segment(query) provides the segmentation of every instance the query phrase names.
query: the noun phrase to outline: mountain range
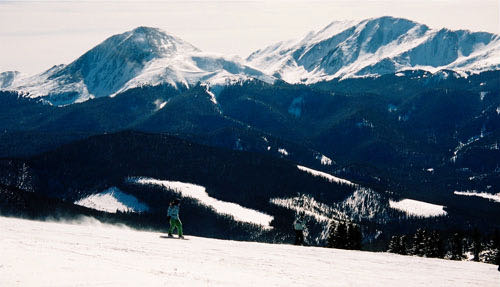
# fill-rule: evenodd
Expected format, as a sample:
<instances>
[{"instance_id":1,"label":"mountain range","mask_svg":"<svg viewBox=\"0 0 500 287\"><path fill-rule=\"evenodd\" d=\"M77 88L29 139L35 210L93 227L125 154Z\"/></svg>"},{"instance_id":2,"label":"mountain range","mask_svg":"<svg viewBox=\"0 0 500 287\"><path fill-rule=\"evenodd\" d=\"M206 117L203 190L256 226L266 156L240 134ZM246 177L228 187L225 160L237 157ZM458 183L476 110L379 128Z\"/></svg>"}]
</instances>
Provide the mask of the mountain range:
<instances>
[{"instance_id":1,"label":"mountain range","mask_svg":"<svg viewBox=\"0 0 500 287\"><path fill-rule=\"evenodd\" d=\"M500 68L500 36L491 33L434 29L409 20L390 17L381 17L359 21L334 22L317 32L311 32L301 40L281 42L254 52L245 59L206 53L181 39L156 28L142 27L110 37L68 65L57 65L40 74L28 77L17 71L4 72L0 74L0 89L26 92L31 97L41 97L48 103L58 106L81 102L97 97L112 96L131 88L143 85L155 85L166 83L174 87L188 88L199 82L212 86L216 94L220 86L248 79L256 79L271 83L278 79L291 83L304 83L308 84L340 78L376 76L412 69L426 70L434 73L443 70L453 70L462 75Z\"/></svg>"},{"instance_id":2,"label":"mountain range","mask_svg":"<svg viewBox=\"0 0 500 287\"><path fill-rule=\"evenodd\" d=\"M394 233L414 231L419 225L449 230L473 225L484 230L500 227L498 187L500 183L500 77L497 35L464 31L435 30L409 20L384 17L353 22L335 22L318 32L311 33L301 40L280 43L253 53L246 59L204 53L192 45L155 28L141 27L109 38L68 65L59 65L32 77L16 72L0 73L0 213L38 218L55 214L84 214L115 222L125 221L135 226L157 228L169 198L197 192L213 201L239 205L239 209L273 216L273 221L264 227L219 214L214 206L200 204L194 199L185 199L186 222L195 228L197 235L278 242L289 240L290 222L295 214L303 210L314 224L310 227L314 244L325 243L329 219L351 220L363 225L367 241L375 250ZM141 201L141 214L131 207L115 215L93 209L103 204L94 200L118 201L125 198L127 203ZM74 205L85 202L89 208Z\"/></svg>"}]
</instances>

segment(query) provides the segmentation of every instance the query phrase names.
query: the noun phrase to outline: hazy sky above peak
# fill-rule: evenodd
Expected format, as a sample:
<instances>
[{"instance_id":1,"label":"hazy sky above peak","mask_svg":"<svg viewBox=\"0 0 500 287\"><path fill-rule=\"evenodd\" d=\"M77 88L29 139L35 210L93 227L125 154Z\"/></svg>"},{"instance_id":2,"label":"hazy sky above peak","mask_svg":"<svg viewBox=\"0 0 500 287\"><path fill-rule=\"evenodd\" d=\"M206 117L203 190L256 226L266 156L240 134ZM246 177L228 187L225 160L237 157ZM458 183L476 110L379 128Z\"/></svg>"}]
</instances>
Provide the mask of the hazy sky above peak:
<instances>
[{"instance_id":1,"label":"hazy sky above peak","mask_svg":"<svg viewBox=\"0 0 500 287\"><path fill-rule=\"evenodd\" d=\"M117 0L99 1L93 0L79 1L75 0L63 1L50 0L40 1L0 1L0 71L15 70L31 74L41 72L56 64L65 64L69 63L111 35L125 32L139 26L158 27L189 42L204 51L239 55L244 58L253 51L279 41L302 37L310 31L317 31L335 20L357 20L388 15L398 17L407 18L434 28L467 29L474 31L484 31L500 34L499 0L343 0L317 1L293 0L245 1L241 0L225 1L200 0L196 1L157 1Z\"/></svg>"}]
</instances>

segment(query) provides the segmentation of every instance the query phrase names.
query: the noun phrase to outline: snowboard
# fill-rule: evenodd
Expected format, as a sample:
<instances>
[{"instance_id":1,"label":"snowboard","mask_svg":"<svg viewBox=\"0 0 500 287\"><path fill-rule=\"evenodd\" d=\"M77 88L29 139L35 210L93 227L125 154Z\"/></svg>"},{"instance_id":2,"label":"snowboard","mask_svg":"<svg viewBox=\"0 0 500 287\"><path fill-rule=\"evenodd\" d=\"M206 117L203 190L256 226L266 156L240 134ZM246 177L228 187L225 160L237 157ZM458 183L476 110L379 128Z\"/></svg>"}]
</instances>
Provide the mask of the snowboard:
<instances>
[{"instance_id":1,"label":"snowboard","mask_svg":"<svg viewBox=\"0 0 500 287\"><path fill-rule=\"evenodd\" d=\"M165 235L161 235L160 238L169 239L185 240L189 240L188 238L184 237L185 238L180 238L176 236L174 237L170 237Z\"/></svg>"}]
</instances>

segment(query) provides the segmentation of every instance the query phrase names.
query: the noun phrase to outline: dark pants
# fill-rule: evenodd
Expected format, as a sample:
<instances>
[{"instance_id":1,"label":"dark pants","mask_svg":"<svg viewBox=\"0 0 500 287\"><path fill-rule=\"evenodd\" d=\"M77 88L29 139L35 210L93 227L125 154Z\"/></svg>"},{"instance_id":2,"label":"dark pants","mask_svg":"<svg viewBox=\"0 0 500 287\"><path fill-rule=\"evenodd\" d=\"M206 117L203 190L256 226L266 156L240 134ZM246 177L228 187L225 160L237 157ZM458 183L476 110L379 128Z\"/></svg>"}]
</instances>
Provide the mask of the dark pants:
<instances>
[{"instance_id":1,"label":"dark pants","mask_svg":"<svg viewBox=\"0 0 500 287\"><path fill-rule=\"evenodd\" d=\"M295 230L296 239L295 240L295 245L303 245L304 243L304 237L303 230Z\"/></svg>"}]
</instances>

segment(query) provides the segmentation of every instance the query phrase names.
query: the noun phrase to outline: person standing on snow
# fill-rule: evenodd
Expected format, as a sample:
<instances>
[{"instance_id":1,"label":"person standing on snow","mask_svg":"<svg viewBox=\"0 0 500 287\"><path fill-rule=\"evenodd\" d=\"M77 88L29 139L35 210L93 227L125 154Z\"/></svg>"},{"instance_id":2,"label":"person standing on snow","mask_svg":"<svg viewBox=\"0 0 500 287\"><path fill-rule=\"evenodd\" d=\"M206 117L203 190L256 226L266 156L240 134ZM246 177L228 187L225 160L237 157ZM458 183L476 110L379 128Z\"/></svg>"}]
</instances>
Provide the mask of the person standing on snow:
<instances>
[{"instance_id":1,"label":"person standing on snow","mask_svg":"<svg viewBox=\"0 0 500 287\"><path fill-rule=\"evenodd\" d=\"M168 210L168 216L167 218L169 222L170 226L169 230L168 231L168 237L173 237L172 233L176 227L177 229L179 238L183 239L184 238L183 233L182 223L179 218L179 213L180 199L175 198L170 204Z\"/></svg>"},{"instance_id":2,"label":"person standing on snow","mask_svg":"<svg viewBox=\"0 0 500 287\"><path fill-rule=\"evenodd\" d=\"M300 216L295 220L294 225L294 229L296 237L295 241L295 245L303 245L304 243L304 235L305 223L304 214L300 214Z\"/></svg>"}]
</instances>

